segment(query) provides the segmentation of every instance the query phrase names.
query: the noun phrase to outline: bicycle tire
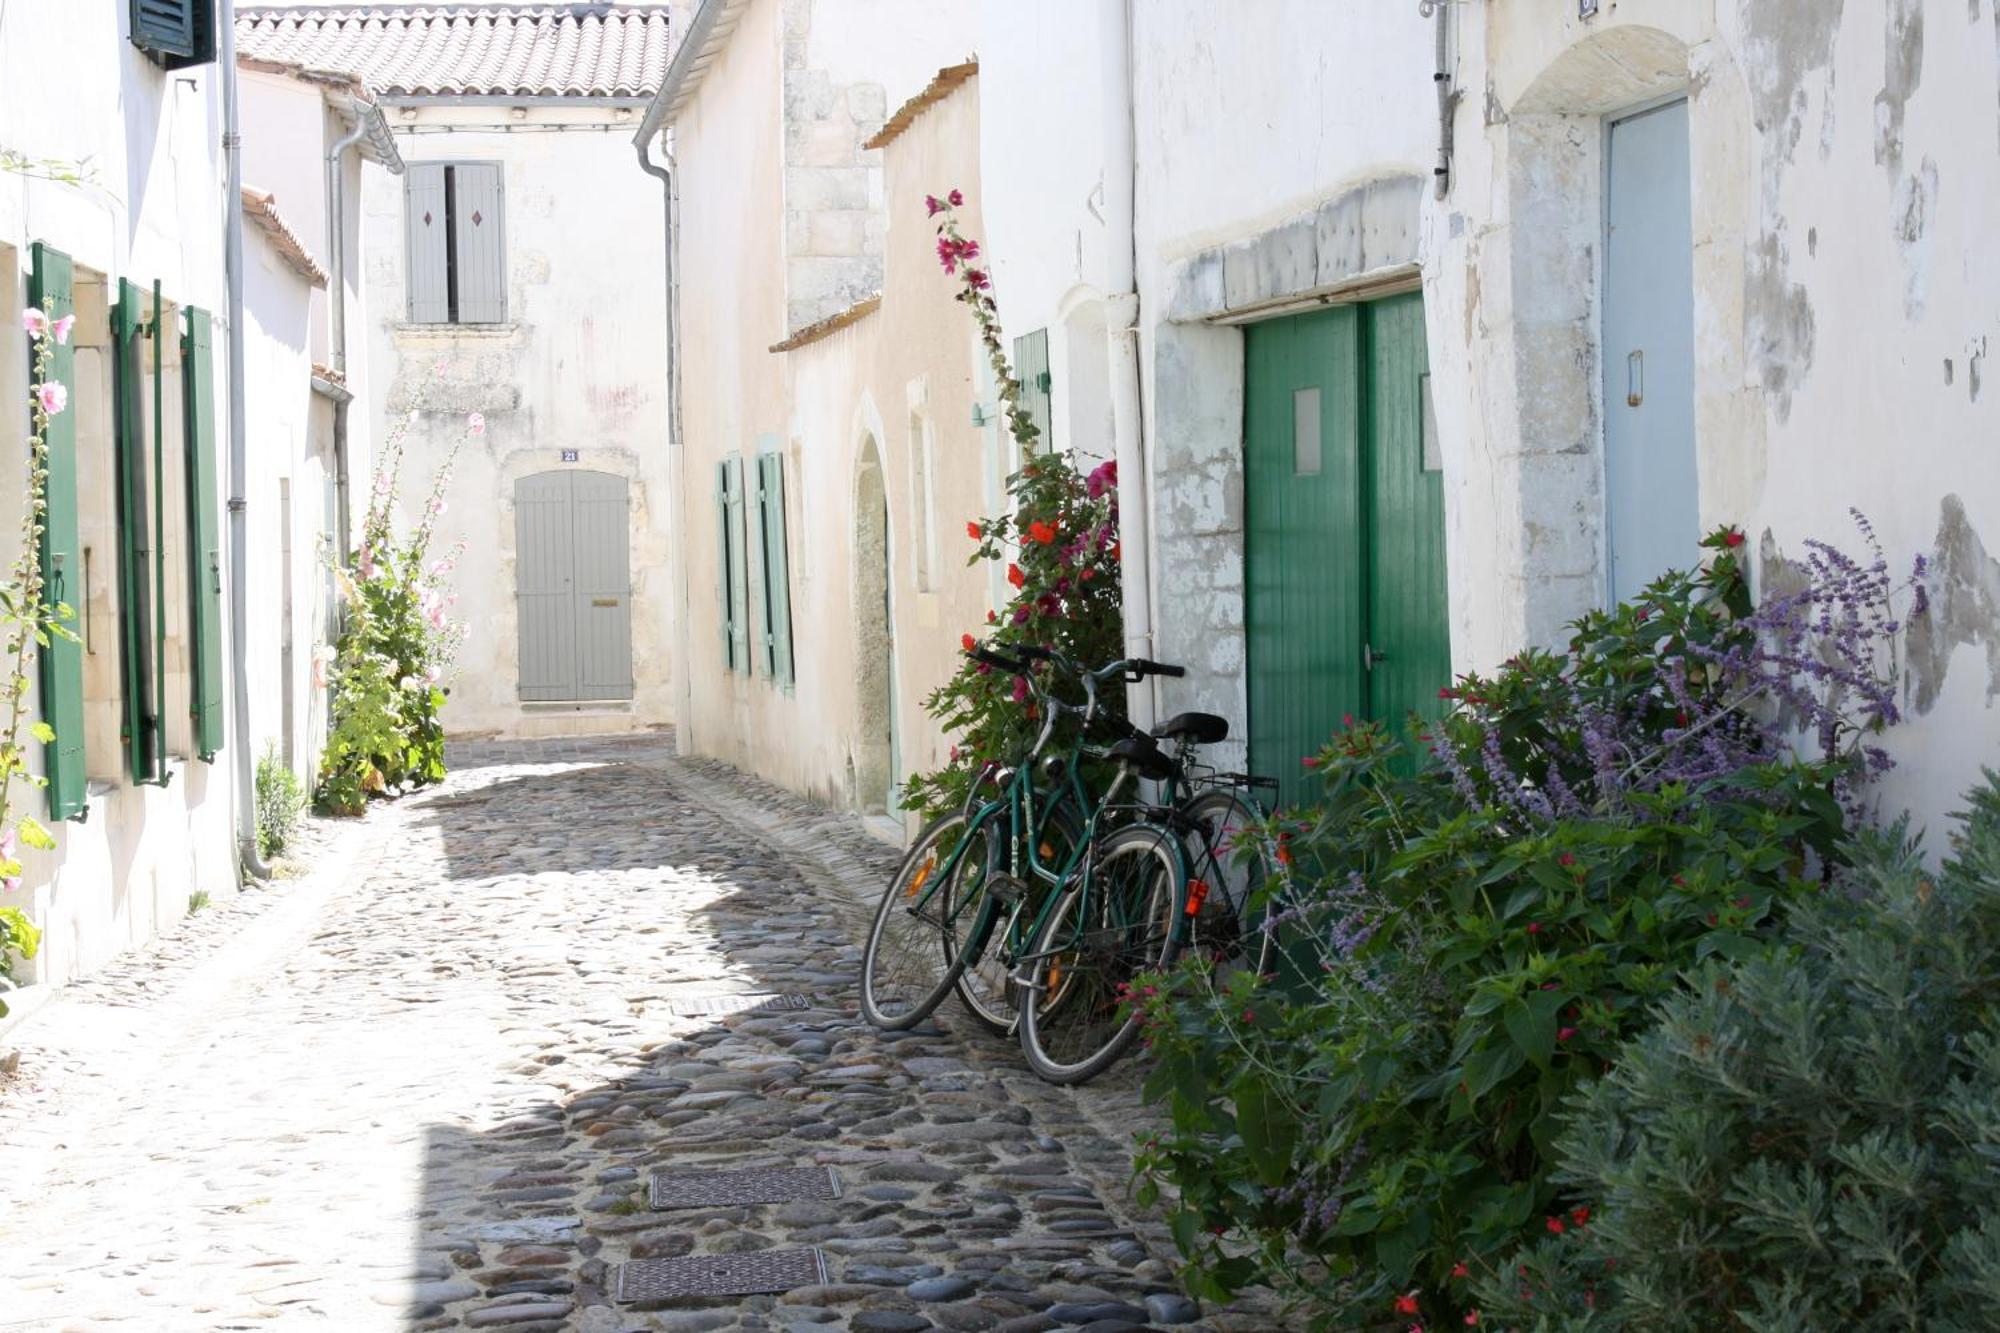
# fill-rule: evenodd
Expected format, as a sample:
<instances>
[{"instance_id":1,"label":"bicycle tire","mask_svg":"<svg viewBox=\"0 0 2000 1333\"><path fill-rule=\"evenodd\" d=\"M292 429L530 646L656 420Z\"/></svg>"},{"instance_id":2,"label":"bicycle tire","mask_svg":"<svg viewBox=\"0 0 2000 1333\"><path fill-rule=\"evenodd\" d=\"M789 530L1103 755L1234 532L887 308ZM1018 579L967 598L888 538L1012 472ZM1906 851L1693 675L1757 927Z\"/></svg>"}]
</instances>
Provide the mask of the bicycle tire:
<instances>
[{"instance_id":1,"label":"bicycle tire","mask_svg":"<svg viewBox=\"0 0 2000 1333\"><path fill-rule=\"evenodd\" d=\"M1252 969L1260 976L1267 972L1272 950L1270 935L1255 918L1255 906L1270 880L1274 867L1271 849L1254 833L1264 822L1264 814L1234 790L1215 787L1182 802L1178 813L1196 827L1182 839L1187 849L1190 880L1203 879L1208 888L1199 911L1193 915L1184 949L1203 953L1220 976L1227 970ZM1242 836L1254 839L1247 846L1238 841Z\"/></svg>"},{"instance_id":2,"label":"bicycle tire","mask_svg":"<svg viewBox=\"0 0 2000 1333\"><path fill-rule=\"evenodd\" d=\"M1176 922L1185 901L1186 879L1181 843L1170 831L1149 825L1131 825L1111 833L1091 856L1087 877L1068 885L1035 940L1027 967L1019 1033L1025 1059L1039 1077L1056 1084L1079 1084L1095 1077L1116 1062L1136 1039L1141 1020L1125 1003L1123 988L1139 973L1171 965L1181 944Z\"/></svg>"},{"instance_id":3,"label":"bicycle tire","mask_svg":"<svg viewBox=\"0 0 2000 1333\"><path fill-rule=\"evenodd\" d=\"M860 984L860 1013L871 1025L884 1030L908 1029L925 1020L951 992L962 962L953 963L944 946L944 929L933 920L917 917L907 907L959 845L947 837L962 836L968 822L963 813L953 812L933 821L918 836L887 885L875 911L863 957ZM949 907L949 886L937 893Z\"/></svg>"},{"instance_id":4,"label":"bicycle tire","mask_svg":"<svg viewBox=\"0 0 2000 1333\"><path fill-rule=\"evenodd\" d=\"M979 1025L999 1035L1014 1031L1019 1019L1018 987L1011 977L1012 967L994 954L994 932L1006 928L998 914L989 922L982 912L947 912L946 921L964 920L969 927L965 946L947 930L944 947L953 959L961 952L970 952L953 983L961 1008ZM1061 865L1083 837L1082 826L1063 800L1051 805L1042 824L1041 861ZM1031 879L1023 886L1028 892L1021 919L1033 923L1047 885ZM1006 839L990 839L989 850L997 863L1006 847ZM985 924L985 937L973 941L969 929ZM990 867L987 882L1006 870L1002 864Z\"/></svg>"}]
</instances>

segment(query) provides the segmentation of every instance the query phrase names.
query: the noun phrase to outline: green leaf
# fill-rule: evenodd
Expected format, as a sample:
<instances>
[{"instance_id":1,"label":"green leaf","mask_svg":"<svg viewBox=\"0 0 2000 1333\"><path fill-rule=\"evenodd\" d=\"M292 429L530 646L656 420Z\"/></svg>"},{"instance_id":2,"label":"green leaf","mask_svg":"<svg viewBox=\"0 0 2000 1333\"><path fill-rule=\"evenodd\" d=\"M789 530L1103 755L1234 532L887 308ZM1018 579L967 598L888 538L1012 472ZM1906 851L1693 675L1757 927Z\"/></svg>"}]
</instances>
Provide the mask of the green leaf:
<instances>
[{"instance_id":1,"label":"green leaf","mask_svg":"<svg viewBox=\"0 0 2000 1333\"><path fill-rule=\"evenodd\" d=\"M1475 1101L1522 1067L1526 1060L1524 1052L1515 1045L1497 1043L1478 1050L1466 1063L1466 1080L1470 1096Z\"/></svg>"},{"instance_id":2,"label":"green leaf","mask_svg":"<svg viewBox=\"0 0 2000 1333\"><path fill-rule=\"evenodd\" d=\"M1290 1175L1293 1151L1297 1138L1297 1126L1279 1098L1270 1095L1262 1079L1254 1079L1239 1086L1235 1091L1238 1128L1251 1169L1265 1186L1281 1186Z\"/></svg>"},{"instance_id":3,"label":"green leaf","mask_svg":"<svg viewBox=\"0 0 2000 1333\"><path fill-rule=\"evenodd\" d=\"M27 846L46 851L54 850L57 845L56 841L46 828L33 818L24 815L19 822L18 829L21 842Z\"/></svg>"},{"instance_id":4,"label":"green leaf","mask_svg":"<svg viewBox=\"0 0 2000 1333\"><path fill-rule=\"evenodd\" d=\"M53 728L45 722L38 720L31 724L30 730L35 739L45 745L52 744L56 741L56 734Z\"/></svg>"},{"instance_id":5,"label":"green leaf","mask_svg":"<svg viewBox=\"0 0 2000 1333\"><path fill-rule=\"evenodd\" d=\"M1522 1053L1539 1067L1546 1067L1554 1052L1556 1029L1553 1013L1540 1013L1524 999L1516 998L1507 1004L1503 1012L1503 1021L1509 1036Z\"/></svg>"}]
</instances>

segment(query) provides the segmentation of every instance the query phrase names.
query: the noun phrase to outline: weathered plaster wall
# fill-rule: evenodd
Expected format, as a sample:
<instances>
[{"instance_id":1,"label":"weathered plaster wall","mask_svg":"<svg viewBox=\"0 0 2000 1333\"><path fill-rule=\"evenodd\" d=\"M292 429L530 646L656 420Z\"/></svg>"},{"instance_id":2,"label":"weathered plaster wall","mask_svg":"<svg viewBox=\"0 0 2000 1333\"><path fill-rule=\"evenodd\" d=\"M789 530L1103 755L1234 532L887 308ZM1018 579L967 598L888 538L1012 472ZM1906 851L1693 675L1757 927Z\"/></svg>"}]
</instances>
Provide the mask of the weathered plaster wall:
<instances>
[{"instance_id":1,"label":"weathered plaster wall","mask_svg":"<svg viewBox=\"0 0 2000 1333\"><path fill-rule=\"evenodd\" d=\"M125 41L123 6L41 3L0 8L0 121L7 146L36 157L91 161L92 180L72 185L0 173L0 387L11 404L25 400L27 348L20 322L33 240L45 240L71 255L79 269L79 344L104 342L103 279L161 280L167 299L223 311L219 95L212 66L167 74ZM87 745L93 754L112 753L112 764L92 764L88 819L56 826L57 851L27 854L21 888L0 894L0 904L25 907L45 931L43 953L23 970L27 979L62 982L85 974L182 917L196 891L224 898L236 887L227 770L186 757L186 722L169 731L172 782L166 787L131 787L115 760L117 735L87 721ZM70 410L106 422L110 390L97 351L80 347L77 393ZM25 465L25 420L21 412L0 413L0 475L18 479ZM109 502L109 476L85 474L78 506L86 521ZM166 711L185 720L187 692L184 670L171 652ZM0 532L18 532L22 489L0 484ZM167 559L185 559L181 525L168 521ZM21 809L40 816L44 805L35 793L17 788ZM107 568L112 548L97 545L92 563ZM39 772L42 747L30 745L30 764ZM93 611L109 615L108 599L94 599Z\"/></svg>"},{"instance_id":2,"label":"weathered plaster wall","mask_svg":"<svg viewBox=\"0 0 2000 1333\"><path fill-rule=\"evenodd\" d=\"M659 186L632 164L630 110L584 106L528 109L517 119L507 107L396 108L390 118L405 162L448 159L501 162L504 166L507 321L493 326L409 325L404 260L404 180L370 164L363 174L366 292L374 382L352 415L372 417L384 442L392 428L404 429L403 510L414 524L435 470L464 436L467 413L483 413L486 433L464 441L433 543L437 556L462 539L467 550L454 575L458 600L451 613L473 627L443 719L453 735L518 735L625 730L671 723L672 535L666 530L671 464L666 438L663 206ZM524 704L519 698L514 489L521 476L567 466L617 474L629 481L633 699L628 703ZM357 472L352 485L365 506L369 478ZM565 448L578 451L575 464L561 461Z\"/></svg>"}]
</instances>

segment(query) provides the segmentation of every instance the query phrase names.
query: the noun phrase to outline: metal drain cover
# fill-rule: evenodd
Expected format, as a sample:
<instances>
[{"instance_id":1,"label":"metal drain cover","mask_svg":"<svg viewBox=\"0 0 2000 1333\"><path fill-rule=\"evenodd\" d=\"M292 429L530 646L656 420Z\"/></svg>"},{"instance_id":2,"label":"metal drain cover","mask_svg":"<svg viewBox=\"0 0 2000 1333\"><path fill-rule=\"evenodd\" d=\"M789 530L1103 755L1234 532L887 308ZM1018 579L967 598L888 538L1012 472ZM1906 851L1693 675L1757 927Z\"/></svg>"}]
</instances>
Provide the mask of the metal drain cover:
<instances>
[{"instance_id":1,"label":"metal drain cover","mask_svg":"<svg viewBox=\"0 0 2000 1333\"><path fill-rule=\"evenodd\" d=\"M801 1287L825 1284L828 1278L821 1250L815 1249L774 1250L730 1255L702 1255L626 1262L616 1270L615 1298L622 1302L689 1297L719 1297L786 1292Z\"/></svg>"},{"instance_id":2,"label":"metal drain cover","mask_svg":"<svg viewBox=\"0 0 2000 1333\"><path fill-rule=\"evenodd\" d=\"M678 1172L651 1177L650 1206L656 1210L787 1202L797 1200L830 1199L839 1197L839 1181L830 1167Z\"/></svg>"},{"instance_id":3,"label":"metal drain cover","mask_svg":"<svg viewBox=\"0 0 2000 1333\"><path fill-rule=\"evenodd\" d=\"M784 993L752 993L748 994L728 994L685 998L672 1001L669 1005L670 1011L679 1016L693 1017L714 1016L771 1009L802 1010L810 1007L810 1000L804 995Z\"/></svg>"}]
</instances>

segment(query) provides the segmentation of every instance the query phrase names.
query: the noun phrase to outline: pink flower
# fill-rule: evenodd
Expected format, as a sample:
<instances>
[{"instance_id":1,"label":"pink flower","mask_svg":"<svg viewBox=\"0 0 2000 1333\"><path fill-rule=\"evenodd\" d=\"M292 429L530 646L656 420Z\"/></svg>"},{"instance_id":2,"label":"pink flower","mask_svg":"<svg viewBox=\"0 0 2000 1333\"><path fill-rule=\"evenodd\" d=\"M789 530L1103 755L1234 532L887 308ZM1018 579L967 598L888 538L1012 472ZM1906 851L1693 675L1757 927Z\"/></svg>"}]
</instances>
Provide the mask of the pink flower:
<instances>
[{"instance_id":1,"label":"pink flower","mask_svg":"<svg viewBox=\"0 0 2000 1333\"><path fill-rule=\"evenodd\" d=\"M1556 1040L1560 1043L1566 1042L1576 1035L1577 1029L1573 1026L1565 1026L1559 1029Z\"/></svg>"},{"instance_id":2,"label":"pink flower","mask_svg":"<svg viewBox=\"0 0 2000 1333\"><path fill-rule=\"evenodd\" d=\"M990 286L990 279L984 270L968 268L965 275L965 282L975 289L984 290Z\"/></svg>"},{"instance_id":3,"label":"pink flower","mask_svg":"<svg viewBox=\"0 0 2000 1333\"><path fill-rule=\"evenodd\" d=\"M440 558L431 567L431 574L435 577L440 577L451 572L455 566L455 562L449 558Z\"/></svg>"},{"instance_id":4,"label":"pink flower","mask_svg":"<svg viewBox=\"0 0 2000 1333\"><path fill-rule=\"evenodd\" d=\"M53 322L52 331L58 346L67 344L76 317L72 314L63 316Z\"/></svg>"},{"instance_id":5,"label":"pink flower","mask_svg":"<svg viewBox=\"0 0 2000 1333\"><path fill-rule=\"evenodd\" d=\"M17 856L16 830L10 829L0 836L0 863L16 862ZM18 890L21 881L20 875L8 875L0 879L0 890L11 892Z\"/></svg>"},{"instance_id":6,"label":"pink flower","mask_svg":"<svg viewBox=\"0 0 2000 1333\"><path fill-rule=\"evenodd\" d=\"M483 435L485 431L485 422L482 413L474 412L467 416L467 429L473 436Z\"/></svg>"},{"instance_id":7,"label":"pink flower","mask_svg":"<svg viewBox=\"0 0 2000 1333\"><path fill-rule=\"evenodd\" d=\"M43 411L50 416L58 415L64 410L67 400L67 388L58 381L48 381L37 386L37 396Z\"/></svg>"},{"instance_id":8,"label":"pink flower","mask_svg":"<svg viewBox=\"0 0 2000 1333\"><path fill-rule=\"evenodd\" d=\"M365 542L359 547L357 562L359 572L364 580L372 578L375 567L371 547Z\"/></svg>"},{"instance_id":9,"label":"pink flower","mask_svg":"<svg viewBox=\"0 0 2000 1333\"><path fill-rule=\"evenodd\" d=\"M427 505L428 512L433 515L442 515L447 507L446 501L441 497L435 497Z\"/></svg>"},{"instance_id":10,"label":"pink flower","mask_svg":"<svg viewBox=\"0 0 2000 1333\"><path fill-rule=\"evenodd\" d=\"M22 314L22 324L27 334L35 340L47 336L50 328L50 322L46 314L38 307L27 307Z\"/></svg>"},{"instance_id":11,"label":"pink flower","mask_svg":"<svg viewBox=\"0 0 2000 1333\"><path fill-rule=\"evenodd\" d=\"M1117 487L1117 465L1114 459L1100 465L1091 472L1086 479L1087 492L1090 498L1097 499Z\"/></svg>"},{"instance_id":12,"label":"pink flower","mask_svg":"<svg viewBox=\"0 0 2000 1333\"><path fill-rule=\"evenodd\" d=\"M948 197L950 204L955 207L962 206L964 202L964 197L961 191L957 189L954 189L949 192Z\"/></svg>"},{"instance_id":13,"label":"pink flower","mask_svg":"<svg viewBox=\"0 0 2000 1333\"><path fill-rule=\"evenodd\" d=\"M925 200L928 216L934 216L946 207L936 196L926 195Z\"/></svg>"},{"instance_id":14,"label":"pink flower","mask_svg":"<svg viewBox=\"0 0 2000 1333\"><path fill-rule=\"evenodd\" d=\"M1026 679L1020 676L1016 676L1013 681L1011 696L1014 702L1024 702L1029 696L1029 691Z\"/></svg>"}]
</instances>

